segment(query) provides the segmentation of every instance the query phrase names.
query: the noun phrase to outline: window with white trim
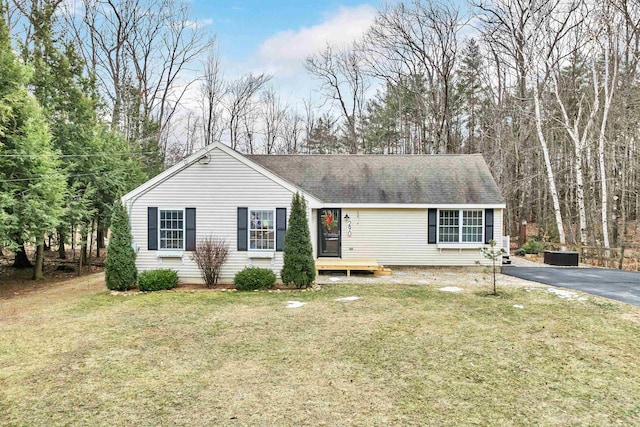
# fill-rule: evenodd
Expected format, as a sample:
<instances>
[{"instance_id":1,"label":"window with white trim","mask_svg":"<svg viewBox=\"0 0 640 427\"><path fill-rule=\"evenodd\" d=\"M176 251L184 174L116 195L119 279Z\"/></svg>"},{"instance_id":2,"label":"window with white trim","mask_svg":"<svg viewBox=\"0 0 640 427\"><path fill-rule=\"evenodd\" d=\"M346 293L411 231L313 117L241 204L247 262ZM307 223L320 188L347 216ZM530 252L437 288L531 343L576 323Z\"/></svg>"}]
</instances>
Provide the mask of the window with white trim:
<instances>
[{"instance_id":1,"label":"window with white trim","mask_svg":"<svg viewBox=\"0 0 640 427\"><path fill-rule=\"evenodd\" d=\"M462 213L463 220L462 221L462 242L481 243L483 239L483 210L464 210Z\"/></svg>"},{"instance_id":2,"label":"window with white trim","mask_svg":"<svg viewBox=\"0 0 640 427\"><path fill-rule=\"evenodd\" d=\"M249 250L275 250L275 210L249 210Z\"/></svg>"},{"instance_id":3,"label":"window with white trim","mask_svg":"<svg viewBox=\"0 0 640 427\"><path fill-rule=\"evenodd\" d=\"M484 214L483 210L439 210L438 225L438 243L483 243L483 222Z\"/></svg>"},{"instance_id":4,"label":"window with white trim","mask_svg":"<svg viewBox=\"0 0 640 427\"><path fill-rule=\"evenodd\" d=\"M459 242L459 210L439 210L439 242L445 243L454 242Z\"/></svg>"},{"instance_id":5,"label":"window with white trim","mask_svg":"<svg viewBox=\"0 0 640 427\"><path fill-rule=\"evenodd\" d=\"M160 249L184 249L184 210L159 210L159 235Z\"/></svg>"}]
</instances>

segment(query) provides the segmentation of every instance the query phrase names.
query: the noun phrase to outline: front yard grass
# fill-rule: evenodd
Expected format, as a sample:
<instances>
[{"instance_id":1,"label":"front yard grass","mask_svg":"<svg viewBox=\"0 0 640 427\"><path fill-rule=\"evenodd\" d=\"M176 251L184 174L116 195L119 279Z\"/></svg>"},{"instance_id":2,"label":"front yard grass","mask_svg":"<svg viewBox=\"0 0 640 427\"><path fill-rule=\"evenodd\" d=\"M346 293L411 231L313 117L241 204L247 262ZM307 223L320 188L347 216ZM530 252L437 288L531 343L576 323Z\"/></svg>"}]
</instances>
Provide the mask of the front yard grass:
<instances>
[{"instance_id":1,"label":"front yard grass","mask_svg":"<svg viewBox=\"0 0 640 427\"><path fill-rule=\"evenodd\" d=\"M477 287L469 287L461 294L439 292L435 286L387 285L330 285L317 292L168 292L123 296L100 290L63 296L30 295L0 302L0 423L7 425L483 425L640 425L640 309L591 296L585 301L565 300L541 290L528 292L523 288L501 288L501 297L483 296ZM307 302L302 308L286 309L288 299ZM335 298L358 295L358 301L336 302Z\"/></svg>"}]
</instances>

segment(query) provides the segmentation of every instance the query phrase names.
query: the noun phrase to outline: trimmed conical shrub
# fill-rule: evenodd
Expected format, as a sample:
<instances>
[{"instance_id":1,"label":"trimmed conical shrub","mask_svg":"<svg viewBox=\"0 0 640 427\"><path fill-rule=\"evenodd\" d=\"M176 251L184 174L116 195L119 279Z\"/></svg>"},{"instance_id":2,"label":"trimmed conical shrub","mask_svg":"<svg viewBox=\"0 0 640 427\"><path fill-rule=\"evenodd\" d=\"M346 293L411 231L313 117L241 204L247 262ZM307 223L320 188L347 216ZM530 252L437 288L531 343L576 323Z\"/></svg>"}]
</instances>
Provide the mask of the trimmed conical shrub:
<instances>
[{"instance_id":1,"label":"trimmed conical shrub","mask_svg":"<svg viewBox=\"0 0 640 427\"><path fill-rule=\"evenodd\" d=\"M124 291L128 290L135 285L137 278L137 270L135 264L136 254L132 247L132 240L128 216L126 211L118 199L116 200L111 218L111 233L105 261L105 274L107 287L112 290Z\"/></svg>"},{"instance_id":2,"label":"trimmed conical shrub","mask_svg":"<svg viewBox=\"0 0 640 427\"><path fill-rule=\"evenodd\" d=\"M297 192L293 197L289 222L285 237L284 252L284 265L281 273L282 281L286 284L294 284L298 288L305 288L311 285L315 279L315 265L306 211L306 203L304 197Z\"/></svg>"}]
</instances>

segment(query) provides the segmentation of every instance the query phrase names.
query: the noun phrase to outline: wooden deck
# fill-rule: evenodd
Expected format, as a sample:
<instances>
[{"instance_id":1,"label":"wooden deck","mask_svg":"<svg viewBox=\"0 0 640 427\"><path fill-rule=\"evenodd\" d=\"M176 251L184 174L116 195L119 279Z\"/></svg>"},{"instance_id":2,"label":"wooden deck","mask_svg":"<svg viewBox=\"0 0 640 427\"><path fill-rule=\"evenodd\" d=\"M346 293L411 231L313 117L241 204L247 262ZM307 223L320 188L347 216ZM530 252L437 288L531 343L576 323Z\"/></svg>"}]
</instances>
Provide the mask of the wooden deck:
<instances>
[{"instance_id":1,"label":"wooden deck","mask_svg":"<svg viewBox=\"0 0 640 427\"><path fill-rule=\"evenodd\" d=\"M384 275L391 274L391 270L378 263L375 259L361 258L348 259L334 258L319 258L315 260L316 270L316 275L318 275L320 271L326 270L335 271L346 271L348 278L350 275L351 271L372 271L376 275Z\"/></svg>"}]
</instances>

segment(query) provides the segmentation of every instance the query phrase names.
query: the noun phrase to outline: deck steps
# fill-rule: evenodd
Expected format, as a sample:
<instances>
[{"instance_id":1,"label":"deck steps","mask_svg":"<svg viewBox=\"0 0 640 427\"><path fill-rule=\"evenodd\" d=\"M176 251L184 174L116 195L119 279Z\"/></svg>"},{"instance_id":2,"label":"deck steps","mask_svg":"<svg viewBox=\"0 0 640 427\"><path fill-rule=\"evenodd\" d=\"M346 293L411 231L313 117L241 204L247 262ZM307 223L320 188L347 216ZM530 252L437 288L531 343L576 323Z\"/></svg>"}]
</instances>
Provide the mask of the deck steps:
<instances>
[{"instance_id":1,"label":"deck steps","mask_svg":"<svg viewBox=\"0 0 640 427\"><path fill-rule=\"evenodd\" d=\"M380 264L374 259L366 259L362 258L352 259L328 258L318 258L316 261L316 275L318 275L320 271L344 271L347 273L347 277L350 277L351 271L370 271L377 275L388 275L392 274L391 269L387 268Z\"/></svg>"}]
</instances>

